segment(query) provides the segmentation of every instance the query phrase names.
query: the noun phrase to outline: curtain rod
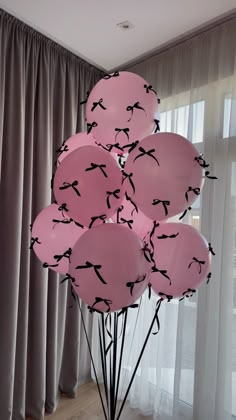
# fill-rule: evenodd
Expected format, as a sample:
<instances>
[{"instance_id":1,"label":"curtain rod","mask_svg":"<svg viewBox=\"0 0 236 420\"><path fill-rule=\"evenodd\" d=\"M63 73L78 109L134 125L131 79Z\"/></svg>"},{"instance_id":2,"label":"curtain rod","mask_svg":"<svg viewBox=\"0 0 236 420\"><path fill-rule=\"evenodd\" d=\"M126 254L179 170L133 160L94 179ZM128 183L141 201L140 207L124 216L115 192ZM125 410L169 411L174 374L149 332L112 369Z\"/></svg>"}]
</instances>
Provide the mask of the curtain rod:
<instances>
[{"instance_id":1,"label":"curtain rod","mask_svg":"<svg viewBox=\"0 0 236 420\"><path fill-rule=\"evenodd\" d=\"M215 28L227 22L236 18L236 8L235 8L217 18L213 19L207 23L200 26L178 37L147 53L138 58L132 60L122 65L109 71L112 72L118 70L125 70L149 60L150 59L155 57L162 53L187 41L210 30Z\"/></svg>"}]
</instances>

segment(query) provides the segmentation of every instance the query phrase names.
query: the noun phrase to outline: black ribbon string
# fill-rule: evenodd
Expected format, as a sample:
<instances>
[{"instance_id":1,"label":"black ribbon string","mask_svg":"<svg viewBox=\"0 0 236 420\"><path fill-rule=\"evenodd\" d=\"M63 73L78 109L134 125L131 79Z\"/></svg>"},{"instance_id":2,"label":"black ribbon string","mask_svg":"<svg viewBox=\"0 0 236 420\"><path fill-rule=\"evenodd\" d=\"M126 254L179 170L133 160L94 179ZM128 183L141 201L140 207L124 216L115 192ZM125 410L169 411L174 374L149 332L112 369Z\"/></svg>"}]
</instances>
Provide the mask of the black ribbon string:
<instances>
[{"instance_id":1,"label":"black ribbon string","mask_svg":"<svg viewBox=\"0 0 236 420\"><path fill-rule=\"evenodd\" d=\"M49 264L46 262L43 263L43 268L58 267L59 264Z\"/></svg>"},{"instance_id":2,"label":"black ribbon string","mask_svg":"<svg viewBox=\"0 0 236 420\"><path fill-rule=\"evenodd\" d=\"M88 90L86 93L86 99L81 101L80 104L81 105L86 104L87 103L90 92Z\"/></svg>"},{"instance_id":3,"label":"black ribbon string","mask_svg":"<svg viewBox=\"0 0 236 420\"><path fill-rule=\"evenodd\" d=\"M91 262L87 261L86 261L85 265L75 267L75 269L84 269L93 268L95 273L100 281L104 284L108 284L106 282L101 275L99 271L102 267L101 265L92 264Z\"/></svg>"},{"instance_id":4,"label":"black ribbon string","mask_svg":"<svg viewBox=\"0 0 236 420\"><path fill-rule=\"evenodd\" d=\"M157 239L170 239L175 238L179 235L179 231L178 233L169 235L163 234L161 236L157 236Z\"/></svg>"},{"instance_id":5,"label":"black ribbon string","mask_svg":"<svg viewBox=\"0 0 236 420\"><path fill-rule=\"evenodd\" d=\"M31 239L31 243L29 249L32 250L35 243L40 244L43 242L40 242L38 237L32 237Z\"/></svg>"},{"instance_id":6,"label":"black ribbon string","mask_svg":"<svg viewBox=\"0 0 236 420\"><path fill-rule=\"evenodd\" d=\"M134 223L132 219L131 220L127 220L121 217L120 220L119 224L120 223L123 224L127 224L130 229L132 230L132 224Z\"/></svg>"},{"instance_id":7,"label":"black ribbon string","mask_svg":"<svg viewBox=\"0 0 236 420\"><path fill-rule=\"evenodd\" d=\"M146 93L150 93L151 92L155 93L155 95L157 95L156 91L153 89L152 85L150 85L144 84L144 88L146 89Z\"/></svg>"},{"instance_id":8,"label":"black ribbon string","mask_svg":"<svg viewBox=\"0 0 236 420\"><path fill-rule=\"evenodd\" d=\"M151 283L148 283L148 298L150 301L152 294L152 288Z\"/></svg>"},{"instance_id":9,"label":"black ribbon string","mask_svg":"<svg viewBox=\"0 0 236 420\"><path fill-rule=\"evenodd\" d=\"M54 187L54 184L55 172L52 176L50 183L50 187L52 191Z\"/></svg>"},{"instance_id":10,"label":"black ribbon string","mask_svg":"<svg viewBox=\"0 0 236 420\"><path fill-rule=\"evenodd\" d=\"M158 165L159 166L160 166L159 162L155 156L153 154L155 151L155 149L151 149L147 151L142 147L139 147L139 150L141 153L137 155L133 161L134 162L141 157L146 156L148 156L155 160Z\"/></svg>"},{"instance_id":11,"label":"black ribbon string","mask_svg":"<svg viewBox=\"0 0 236 420\"><path fill-rule=\"evenodd\" d=\"M155 273L155 272L159 273L164 277L169 280L169 285L171 285L171 281L170 278L167 273L167 270L163 270L163 269L161 270L156 267L156 266L155 264L152 268L152 272Z\"/></svg>"},{"instance_id":12,"label":"black ribbon string","mask_svg":"<svg viewBox=\"0 0 236 420\"><path fill-rule=\"evenodd\" d=\"M210 271L207 276L207 283L206 283L207 285L210 281L212 276L212 274Z\"/></svg>"},{"instance_id":13,"label":"black ribbon string","mask_svg":"<svg viewBox=\"0 0 236 420\"><path fill-rule=\"evenodd\" d=\"M205 261L201 261L199 260L195 257L193 257L191 262L190 263L188 267L190 269L192 265L192 264L197 263L199 266L199 274L201 274L202 269L202 265L206 264L205 263Z\"/></svg>"},{"instance_id":14,"label":"black ribbon string","mask_svg":"<svg viewBox=\"0 0 236 420\"><path fill-rule=\"evenodd\" d=\"M117 137L122 131L127 137L129 141L129 133L130 129L128 128L115 128L116 133L115 138L116 140L117 138Z\"/></svg>"},{"instance_id":15,"label":"black ribbon string","mask_svg":"<svg viewBox=\"0 0 236 420\"><path fill-rule=\"evenodd\" d=\"M133 206L134 208L131 213L132 217L134 212L135 210L137 214L138 212L138 208L134 201L131 199L127 193L128 192L125 192L125 196L126 200L130 202Z\"/></svg>"},{"instance_id":16,"label":"black ribbon string","mask_svg":"<svg viewBox=\"0 0 236 420\"><path fill-rule=\"evenodd\" d=\"M135 102L134 105L130 106L132 105L127 106L126 111L130 112L131 110L131 115L129 119L128 118L127 122L130 122L133 116L134 110L135 109L144 111L146 113L145 109L140 105L140 102Z\"/></svg>"},{"instance_id":17,"label":"black ribbon string","mask_svg":"<svg viewBox=\"0 0 236 420\"><path fill-rule=\"evenodd\" d=\"M169 215L168 214L168 206L170 205L170 201L167 200L153 199L152 205L157 205L162 204L163 208L165 212L165 216Z\"/></svg>"},{"instance_id":18,"label":"black ribbon string","mask_svg":"<svg viewBox=\"0 0 236 420\"><path fill-rule=\"evenodd\" d=\"M127 174L123 169L122 173L123 175L122 184L123 186L124 181L128 179L134 193L135 193L135 186L132 179L133 175L133 173Z\"/></svg>"},{"instance_id":19,"label":"black ribbon string","mask_svg":"<svg viewBox=\"0 0 236 420\"><path fill-rule=\"evenodd\" d=\"M91 171L95 169L99 168L100 170L107 179L108 177L104 169L105 167L106 169L106 164L101 164L99 165L95 163L91 163L91 166L85 169L85 171Z\"/></svg>"},{"instance_id":20,"label":"black ribbon string","mask_svg":"<svg viewBox=\"0 0 236 420\"><path fill-rule=\"evenodd\" d=\"M189 187L185 194L186 201L188 202L189 196L188 197L189 192L192 192L197 196L201 195L200 194L200 188L194 188L190 186Z\"/></svg>"},{"instance_id":21,"label":"black ribbon string","mask_svg":"<svg viewBox=\"0 0 236 420\"><path fill-rule=\"evenodd\" d=\"M169 302L173 299L173 296L168 294L166 294L162 292L158 292L158 295L162 297L163 298L167 299L168 303Z\"/></svg>"},{"instance_id":22,"label":"black ribbon string","mask_svg":"<svg viewBox=\"0 0 236 420\"><path fill-rule=\"evenodd\" d=\"M112 208L111 207L110 202L111 195L112 196L117 199L121 198L120 197L119 192L120 194L120 189L117 189L112 192L110 191L106 191L107 197L107 199L106 200L108 209Z\"/></svg>"},{"instance_id":23,"label":"black ribbon string","mask_svg":"<svg viewBox=\"0 0 236 420\"><path fill-rule=\"evenodd\" d=\"M160 131L160 120L156 119L154 119L154 121L156 125L154 132L154 133L158 133L156 132Z\"/></svg>"},{"instance_id":24,"label":"black ribbon string","mask_svg":"<svg viewBox=\"0 0 236 420\"><path fill-rule=\"evenodd\" d=\"M91 305L91 309L95 309L97 308L93 308L99 303L104 303L106 305L107 309L106 311L107 313L111 311L110 305L112 304L112 301L108 299L106 299L99 297L95 297L95 300L92 306Z\"/></svg>"},{"instance_id":25,"label":"black ribbon string","mask_svg":"<svg viewBox=\"0 0 236 420\"><path fill-rule=\"evenodd\" d=\"M209 171L205 171L205 178L212 179L212 180L216 180L219 179L215 176L211 176Z\"/></svg>"},{"instance_id":26,"label":"black ribbon string","mask_svg":"<svg viewBox=\"0 0 236 420\"><path fill-rule=\"evenodd\" d=\"M100 98L98 102L93 102L92 109L91 107L91 112L93 112L97 107L98 105L101 109L105 110L107 109L103 104L103 98Z\"/></svg>"},{"instance_id":27,"label":"black ribbon string","mask_svg":"<svg viewBox=\"0 0 236 420\"><path fill-rule=\"evenodd\" d=\"M72 248L68 248L63 254L59 255L54 255L54 259L58 262L59 262L64 258L65 258L69 259L69 263L70 261L70 257L72 253Z\"/></svg>"},{"instance_id":28,"label":"black ribbon string","mask_svg":"<svg viewBox=\"0 0 236 420\"><path fill-rule=\"evenodd\" d=\"M210 242L208 245L208 249L209 253L211 253L214 257L216 255Z\"/></svg>"},{"instance_id":29,"label":"black ribbon string","mask_svg":"<svg viewBox=\"0 0 236 420\"><path fill-rule=\"evenodd\" d=\"M87 134L90 134L93 128L97 127L98 126L97 122L93 121L92 123L87 123Z\"/></svg>"},{"instance_id":30,"label":"black ribbon string","mask_svg":"<svg viewBox=\"0 0 236 420\"><path fill-rule=\"evenodd\" d=\"M112 74L106 74L103 78L103 79L108 80L112 78L113 77L117 77L121 74L120 73L119 71L116 71Z\"/></svg>"},{"instance_id":31,"label":"black ribbon string","mask_svg":"<svg viewBox=\"0 0 236 420\"><path fill-rule=\"evenodd\" d=\"M123 150L126 149L128 149L128 153L130 153L136 148L139 143L139 140L136 140L136 141L130 144L127 144L123 146Z\"/></svg>"},{"instance_id":32,"label":"black ribbon string","mask_svg":"<svg viewBox=\"0 0 236 420\"><path fill-rule=\"evenodd\" d=\"M210 166L210 165L206 163L205 159L203 158L203 154L200 155L194 158L195 162L196 160L197 162L202 168L206 168Z\"/></svg>"},{"instance_id":33,"label":"black ribbon string","mask_svg":"<svg viewBox=\"0 0 236 420\"><path fill-rule=\"evenodd\" d=\"M139 284L140 283L144 282L144 281L146 278L146 274L142 276L140 276L133 282L127 282L126 284L126 288L127 286L130 290L131 297L132 295L133 297L133 292L135 285Z\"/></svg>"},{"instance_id":34,"label":"black ribbon string","mask_svg":"<svg viewBox=\"0 0 236 420\"><path fill-rule=\"evenodd\" d=\"M94 223L97 221L95 220L101 220L104 224L107 218L108 217L104 214L103 214L99 216L95 216L91 217L91 221L89 227L90 228L92 228Z\"/></svg>"},{"instance_id":35,"label":"black ribbon string","mask_svg":"<svg viewBox=\"0 0 236 420\"><path fill-rule=\"evenodd\" d=\"M80 192L79 191L76 187L77 187L79 183L78 184L78 180L76 180L71 183L65 182L63 182L63 186L59 187L60 190L64 190L70 188L72 188L77 195L80 196L81 196Z\"/></svg>"},{"instance_id":36,"label":"black ribbon string","mask_svg":"<svg viewBox=\"0 0 236 420\"><path fill-rule=\"evenodd\" d=\"M32 231L32 222L29 226L31 233Z\"/></svg>"},{"instance_id":37,"label":"black ribbon string","mask_svg":"<svg viewBox=\"0 0 236 420\"><path fill-rule=\"evenodd\" d=\"M60 281L60 285L61 284L67 281L71 281L71 283L75 283L75 278L73 277L68 273L66 273L66 277L65 277Z\"/></svg>"},{"instance_id":38,"label":"black ribbon string","mask_svg":"<svg viewBox=\"0 0 236 420\"><path fill-rule=\"evenodd\" d=\"M179 220L183 219L187 213L187 212L193 210L191 209L193 208L189 207L185 210L184 211L180 217L179 216Z\"/></svg>"},{"instance_id":39,"label":"black ribbon string","mask_svg":"<svg viewBox=\"0 0 236 420\"><path fill-rule=\"evenodd\" d=\"M122 170L123 168L124 170L125 165L126 157L123 155L119 154L118 157L118 162Z\"/></svg>"}]
</instances>

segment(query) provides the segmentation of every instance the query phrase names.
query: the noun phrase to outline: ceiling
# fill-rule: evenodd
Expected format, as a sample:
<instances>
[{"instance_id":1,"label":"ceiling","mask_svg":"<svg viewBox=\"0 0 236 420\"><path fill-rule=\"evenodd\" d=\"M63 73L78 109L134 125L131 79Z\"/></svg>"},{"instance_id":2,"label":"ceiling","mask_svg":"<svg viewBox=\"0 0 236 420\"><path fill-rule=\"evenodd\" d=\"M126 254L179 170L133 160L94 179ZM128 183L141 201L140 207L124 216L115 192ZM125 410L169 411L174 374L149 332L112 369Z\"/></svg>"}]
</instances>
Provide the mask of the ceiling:
<instances>
[{"instance_id":1,"label":"ceiling","mask_svg":"<svg viewBox=\"0 0 236 420\"><path fill-rule=\"evenodd\" d=\"M178 37L226 13L235 8L235 0L120 0L15 0L0 0L0 7L14 15L84 59L102 69L108 71L124 65L137 59ZM127 20L134 24L134 28L125 31L119 28L117 24Z\"/></svg>"}]
</instances>

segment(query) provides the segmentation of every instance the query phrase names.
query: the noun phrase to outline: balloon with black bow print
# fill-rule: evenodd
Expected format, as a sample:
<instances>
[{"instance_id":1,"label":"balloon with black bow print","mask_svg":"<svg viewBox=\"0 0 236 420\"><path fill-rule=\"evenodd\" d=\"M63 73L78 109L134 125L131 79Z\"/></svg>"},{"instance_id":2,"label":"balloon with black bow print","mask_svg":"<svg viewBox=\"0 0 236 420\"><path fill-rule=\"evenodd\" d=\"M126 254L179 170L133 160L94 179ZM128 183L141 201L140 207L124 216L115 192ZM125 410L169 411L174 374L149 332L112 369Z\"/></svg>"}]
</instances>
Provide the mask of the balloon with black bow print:
<instances>
[{"instance_id":1,"label":"balloon with black bow print","mask_svg":"<svg viewBox=\"0 0 236 420\"><path fill-rule=\"evenodd\" d=\"M67 206L69 216L77 222L89 227L91 227L104 222L106 218L111 217L120 206L124 196L124 186L122 186L122 175L117 163L111 155L100 148L95 146L84 146L75 150L65 159L61 163L58 167L55 173L54 184L54 193L56 200L59 204L65 202Z\"/></svg>"},{"instance_id":2,"label":"balloon with black bow print","mask_svg":"<svg viewBox=\"0 0 236 420\"><path fill-rule=\"evenodd\" d=\"M64 142L60 148L56 150L57 154L57 166L61 163L64 158L66 157L73 151L80 147L90 145L95 145L95 140L92 134L88 134L85 132L81 132L74 135Z\"/></svg>"},{"instance_id":3,"label":"balloon with black bow print","mask_svg":"<svg viewBox=\"0 0 236 420\"><path fill-rule=\"evenodd\" d=\"M129 155L125 165L123 183L125 185L126 191L136 203L143 213L151 219L160 221L165 220L184 211L187 208L196 200L203 186L203 170L194 157L199 155L198 151L188 140L181 136L173 133L158 133L147 137L141 141L138 145Z\"/></svg>"},{"instance_id":4,"label":"balloon with black bow print","mask_svg":"<svg viewBox=\"0 0 236 420\"><path fill-rule=\"evenodd\" d=\"M189 296L197 290L209 272L211 257L209 250L209 245L205 239L196 229L189 225L181 223L162 223L155 230L155 234L152 239L154 250L152 265L152 272L150 277L150 281L153 291L159 295L171 296L173 298Z\"/></svg>"},{"instance_id":5,"label":"balloon with black bow print","mask_svg":"<svg viewBox=\"0 0 236 420\"><path fill-rule=\"evenodd\" d=\"M89 305L92 309L103 312L116 311L133 304L142 294L147 286L150 269L142 251L143 243L139 237L127 227L113 223L106 223L89 230L80 238L74 247L69 270L70 275L75 279L74 285L75 291L82 300Z\"/></svg>"},{"instance_id":6,"label":"balloon with black bow print","mask_svg":"<svg viewBox=\"0 0 236 420\"><path fill-rule=\"evenodd\" d=\"M32 226L32 235L30 248L34 250L35 253L45 268L50 268L55 271L65 275L68 272L70 260L72 253L72 249L74 245L80 237L86 230L86 229L78 225L69 217L65 203L62 204L65 204L61 206L54 204L52 204L45 208L38 214Z\"/></svg>"},{"instance_id":7,"label":"balloon with black bow print","mask_svg":"<svg viewBox=\"0 0 236 420\"><path fill-rule=\"evenodd\" d=\"M90 94L86 106L86 113L88 132L92 133L97 140L105 146L107 143L123 145L134 142L143 138L153 132L155 127L155 118L158 108L158 102L155 90L142 78L134 73L126 72L117 72L106 76L97 83ZM113 152L119 153L114 147Z\"/></svg>"}]
</instances>

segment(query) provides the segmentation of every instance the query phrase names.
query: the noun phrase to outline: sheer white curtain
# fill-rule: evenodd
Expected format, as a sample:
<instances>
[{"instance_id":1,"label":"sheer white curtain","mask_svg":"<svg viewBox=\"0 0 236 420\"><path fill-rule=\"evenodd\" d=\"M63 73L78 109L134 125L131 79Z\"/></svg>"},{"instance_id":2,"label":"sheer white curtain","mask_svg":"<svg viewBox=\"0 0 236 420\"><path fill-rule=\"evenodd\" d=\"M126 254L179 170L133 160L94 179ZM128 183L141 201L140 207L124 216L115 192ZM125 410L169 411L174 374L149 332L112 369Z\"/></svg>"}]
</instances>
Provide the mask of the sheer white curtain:
<instances>
[{"instance_id":1,"label":"sheer white curtain","mask_svg":"<svg viewBox=\"0 0 236 420\"><path fill-rule=\"evenodd\" d=\"M162 305L160 312L161 329L158 335L152 336L145 353L129 396L131 406L138 408L145 414L160 420L228 420L236 417L236 63L236 18L232 17L229 21L221 24L214 28L129 69L146 78L160 94L161 100L160 114L161 131L171 131L185 136L192 141L210 164L212 172L219 178L215 181L206 179L203 192L183 221L191 224L201 231L212 245L216 254L212 263L212 278L209 284L204 283L196 296L182 302L174 301ZM138 321L136 326L137 310L130 310L128 324L127 343L124 356L125 360L121 382L127 382L134 367L149 324L153 315L157 298L153 296L150 303L146 296L142 300Z\"/></svg>"}]
</instances>

